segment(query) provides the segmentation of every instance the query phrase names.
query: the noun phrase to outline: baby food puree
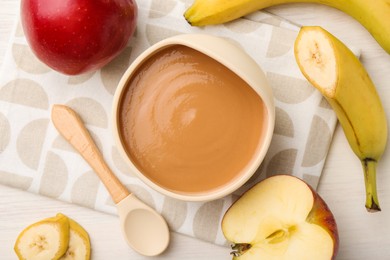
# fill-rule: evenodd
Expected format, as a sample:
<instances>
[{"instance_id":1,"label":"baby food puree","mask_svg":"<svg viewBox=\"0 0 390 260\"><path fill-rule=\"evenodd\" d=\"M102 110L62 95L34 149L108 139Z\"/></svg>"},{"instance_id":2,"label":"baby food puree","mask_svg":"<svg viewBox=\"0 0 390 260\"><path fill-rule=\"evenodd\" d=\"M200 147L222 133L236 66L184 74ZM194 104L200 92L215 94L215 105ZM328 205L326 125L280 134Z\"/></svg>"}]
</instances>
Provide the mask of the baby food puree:
<instances>
[{"instance_id":1,"label":"baby food puree","mask_svg":"<svg viewBox=\"0 0 390 260\"><path fill-rule=\"evenodd\" d=\"M166 48L152 55L134 73L121 100L120 106L119 123L120 135L126 151L133 162L142 173L158 185L173 191L185 193L200 193L220 188L237 178L253 158L261 142L266 126L266 108L258 94L243 80L223 65L197 50L181 45L175 45Z\"/></svg>"}]
</instances>

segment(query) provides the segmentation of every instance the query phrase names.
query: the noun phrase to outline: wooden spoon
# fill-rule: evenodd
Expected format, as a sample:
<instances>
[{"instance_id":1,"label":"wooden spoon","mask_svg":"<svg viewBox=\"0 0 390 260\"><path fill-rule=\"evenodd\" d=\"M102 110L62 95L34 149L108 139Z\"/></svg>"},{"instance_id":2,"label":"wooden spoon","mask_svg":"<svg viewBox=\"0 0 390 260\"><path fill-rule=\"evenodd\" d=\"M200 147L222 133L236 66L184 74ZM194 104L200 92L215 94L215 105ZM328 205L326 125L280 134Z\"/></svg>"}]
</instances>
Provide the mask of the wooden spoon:
<instances>
[{"instance_id":1,"label":"wooden spoon","mask_svg":"<svg viewBox=\"0 0 390 260\"><path fill-rule=\"evenodd\" d=\"M166 222L162 216L153 209L142 202L123 185L113 173L105 162L102 155L95 144L80 118L71 108L63 105L54 105L52 109L52 122L62 136L77 150L93 169L105 186L110 194L117 207L118 213L120 219L122 232L127 242L134 250L143 255L152 256L160 254L167 248L169 241L169 230Z\"/></svg>"}]
</instances>

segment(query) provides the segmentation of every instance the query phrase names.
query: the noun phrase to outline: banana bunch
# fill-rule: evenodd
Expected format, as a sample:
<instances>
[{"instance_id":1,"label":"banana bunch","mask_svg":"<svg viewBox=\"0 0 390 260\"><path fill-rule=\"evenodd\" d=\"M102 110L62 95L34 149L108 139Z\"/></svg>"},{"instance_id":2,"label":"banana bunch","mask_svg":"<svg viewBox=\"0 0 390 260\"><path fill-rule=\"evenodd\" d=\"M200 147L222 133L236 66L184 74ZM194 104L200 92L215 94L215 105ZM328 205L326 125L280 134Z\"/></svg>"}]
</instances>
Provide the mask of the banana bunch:
<instances>
[{"instance_id":1,"label":"banana bunch","mask_svg":"<svg viewBox=\"0 0 390 260\"><path fill-rule=\"evenodd\" d=\"M195 0L192 6L189 7L184 14L185 19L193 26L200 26L225 23L246 15L255 11L272 6L288 3L295 3L299 2L324 4L340 10L353 17L367 29L386 52L390 54L390 0Z\"/></svg>"},{"instance_id":2,"label":"banana bunch","mask_svg":"<svg viewBox=\"0 0 390 260\"><path fill-rule=\"evenodd\" d=\"M380 211L376 187L376 166L385 149L387 141L387 121L383 106L374 85L362 64L345 45L331 34L320 27L302 27L295 42L294 49L295 58L301 71L310 83L320 91L335 111L349 143L352 149L362 163L365 177L366 197L366 209L371 212Z\"/></svg>"},{"instance_id":3,"label":"banana bunch","mask_svg":"<svg viewBox=\"0 0 390 260\"><path fill-rule=\"evenodd\" d=\"M15 243L14 249L19 259L34 260L55 260L85 260L90 259L90 242L88 234L78 223L62 214L60 213L54 217L48 218L33 224L23 230L18 237Z\"/></svg>"}]
</instances>

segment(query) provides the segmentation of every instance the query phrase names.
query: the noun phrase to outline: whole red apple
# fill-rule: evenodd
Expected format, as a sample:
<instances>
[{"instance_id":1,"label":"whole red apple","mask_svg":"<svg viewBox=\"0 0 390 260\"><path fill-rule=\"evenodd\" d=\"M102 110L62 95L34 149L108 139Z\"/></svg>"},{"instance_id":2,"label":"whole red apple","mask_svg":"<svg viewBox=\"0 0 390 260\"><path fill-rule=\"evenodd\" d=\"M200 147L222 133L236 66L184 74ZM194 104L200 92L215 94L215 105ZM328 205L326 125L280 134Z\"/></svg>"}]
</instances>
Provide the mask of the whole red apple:
<instances>
[{"instance_id":1,"label":"whole red apple","mask_svg":"<svg viewBox=\"0 0 390 260\"><path fill-rule=\"evenodd\" d=\"M114 58L124 49L135 30L137 17L137 6L135 0L21 0L21 20L23 29L28 42L35 55L43 62L53 69L68 75L74 75L99 69L109 62Z\"/></svg>"}]
</instances>

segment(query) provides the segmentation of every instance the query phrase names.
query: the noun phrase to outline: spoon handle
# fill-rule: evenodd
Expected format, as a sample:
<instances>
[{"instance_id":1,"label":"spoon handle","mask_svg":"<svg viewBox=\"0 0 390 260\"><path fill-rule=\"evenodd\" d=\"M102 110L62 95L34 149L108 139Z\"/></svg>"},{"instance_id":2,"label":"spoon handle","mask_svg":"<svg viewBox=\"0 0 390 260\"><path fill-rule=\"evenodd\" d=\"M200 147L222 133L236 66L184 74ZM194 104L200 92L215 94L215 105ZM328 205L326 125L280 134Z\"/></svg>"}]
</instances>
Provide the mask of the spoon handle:
<instances>
[{"instance_id":1,"label":"spoon handle","mask_svg":"<svg viewBox=\"0 0 390 260\"><path fill-rule=\"evenodd\" d=\"M79 116L71 108L64 105L54 105L52 109L52 113L51 115L53 124L59 132L82 156L89 164L96 173L107 189L116 205L117 204L131 193L127 189L119 180L110 169L104 160L102 155L88 132Z\"/></svg>"}]
</instances>

